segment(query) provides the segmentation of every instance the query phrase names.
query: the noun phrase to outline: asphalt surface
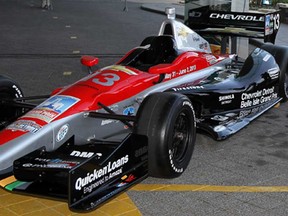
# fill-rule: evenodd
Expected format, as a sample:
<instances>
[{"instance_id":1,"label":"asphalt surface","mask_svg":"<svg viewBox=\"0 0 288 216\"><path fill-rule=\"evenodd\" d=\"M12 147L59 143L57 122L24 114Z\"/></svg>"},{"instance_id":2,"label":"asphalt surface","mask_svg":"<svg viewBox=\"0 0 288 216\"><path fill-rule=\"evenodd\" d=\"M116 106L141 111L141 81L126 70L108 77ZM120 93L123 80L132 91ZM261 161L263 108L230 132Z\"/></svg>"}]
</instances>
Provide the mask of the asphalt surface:
<instances>
[{"instance_id":1,"label":"asphalt surface","mask_svg":"<svg viewBox=\"0 0 288 216\"><path fill-rule=\"evenodd\" d=\"M90 54L100 57L99 68L116 62L121 56L132 48L139 45L145 37L157 34L161 24L165 17L161 14L141 9L141 2L128 2L128 11L123 11L125 5L124 1L114 0L61 0L53 1L53 10L43 10L39 0L0 0L0 73L8 75L18 82L27 96L31 95L46 94L57 87L71 83L86 75L86 69L81 66L79 59L81 55ZM277 108L272 109L241 131L227 140L219 142L197 133L197 142L193 157L187 170L182 176L176 179L164 179L148 178L142 184L172 185L172 190L140 191L130 189L127 193L140 211L142 215L209 215L217 216L234 215L277 216L288 215L288 209L287 205L288 195L284 189L288 186L287 180L288 176L287 168L288 158L288 127L287 114L288 102ZM198 189L181 191L173 190L173 185L213 185L219 189L204 190ZM288 45L287 41L288 29L287 25L281 25L276 44ZM271 188L270 192L259 192L243 190L243 186L260 186L264 188ZM240 190L233 191L228 186L234 186ZM277 186L282 186L284 190L276 190Z\"/></svg>"}]
</instances>

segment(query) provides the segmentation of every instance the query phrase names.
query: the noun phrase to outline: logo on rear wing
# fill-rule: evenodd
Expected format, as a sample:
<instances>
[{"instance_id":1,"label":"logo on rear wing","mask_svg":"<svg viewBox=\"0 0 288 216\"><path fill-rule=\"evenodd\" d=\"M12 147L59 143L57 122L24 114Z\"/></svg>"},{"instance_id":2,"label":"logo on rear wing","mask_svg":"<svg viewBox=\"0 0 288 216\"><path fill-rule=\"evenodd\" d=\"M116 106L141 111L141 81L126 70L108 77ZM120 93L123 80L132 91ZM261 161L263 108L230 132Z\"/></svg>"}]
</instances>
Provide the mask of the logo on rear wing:
<instances>
[{"instance_id":1,"label":"logo on rear wing","mask_svg":"<svg viewBox=\"0 0 288 216\"><path fill-rule=\"evenodd\" d=\"M253 38L259 38L264 39L264 42L268 42L275 43L276 35L280 26L280 15L279 11L264 13L240 12L232 12L222 11L210 10L209 6L205 6L195 9L189 10L188 15L188 19L186 20L186 24L195 31L199 34L205 37L205 35L211 34L225 36L235 36ZM237 31L231 31L231 29L237 29Z\"/></svg>"}]
</instances>

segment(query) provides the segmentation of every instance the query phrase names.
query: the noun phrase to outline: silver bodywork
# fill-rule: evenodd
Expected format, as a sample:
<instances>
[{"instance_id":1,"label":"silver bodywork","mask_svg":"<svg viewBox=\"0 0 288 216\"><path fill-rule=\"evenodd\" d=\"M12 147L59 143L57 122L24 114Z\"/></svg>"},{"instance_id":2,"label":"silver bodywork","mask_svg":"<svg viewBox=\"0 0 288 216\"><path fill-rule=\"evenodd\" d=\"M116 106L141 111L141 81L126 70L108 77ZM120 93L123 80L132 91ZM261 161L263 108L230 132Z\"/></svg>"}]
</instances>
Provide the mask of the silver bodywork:
<instances>
[{"instance_id":1,"label":"silver bodywork","mask_svg":"<svg viewBox=\"0 0 288 216\"><path fill-rule=\"evenodd\" d=\"M74 136L76 146L77 145L86 144L94 139L106 141L121 141L131 130L120 121L108 119L98 119L90 117L85 112L81 112L49 123L35 133L29 132L10 141L0 146L0 174L7 171L12 165L15 160L33 151L43 147L48 151L52 151L58 148L65 143L69 139ZM127 115L126 110L130 111L129 115L136 115L138 109L141 103L146 96L153 93L166 91L174 87L206 77L218 70L225 68L225 65L230 64L233 56L230 58L223 59L209 68L204 69L164 82L156 84L134 96L109 106L109 108L117 114L121 114ZM209 50L203 50L199 48L199 44L207 42L194 32L183 24L173 19L174 18L164 21L160 29L159 35L163 34L166 25L171 25L176 42L179 49L196 50L209 53L212 52ZM183 46L183 36L189 36L188 45ZM97 110L97 112L107 112L102 109L101 110ZM194 37L194 43L192 43ZM63 133L63 127L65 128Z\"/></svg>"}]
</instances>

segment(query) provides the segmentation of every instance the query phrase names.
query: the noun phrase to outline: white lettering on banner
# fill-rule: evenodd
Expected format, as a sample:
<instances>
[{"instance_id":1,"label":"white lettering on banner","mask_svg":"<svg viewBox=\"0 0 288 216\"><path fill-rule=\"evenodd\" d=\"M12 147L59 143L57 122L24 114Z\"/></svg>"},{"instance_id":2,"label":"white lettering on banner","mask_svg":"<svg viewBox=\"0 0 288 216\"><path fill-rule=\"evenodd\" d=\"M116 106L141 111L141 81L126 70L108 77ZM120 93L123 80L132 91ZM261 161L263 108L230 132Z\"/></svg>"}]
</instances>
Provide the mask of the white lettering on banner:
<instances>
[{"instance_id":1,"label":"white lettering on banner","mask_svg":"<svg viewBox=\"0 0 288 216\"><path fill-rule=\"evenodd\" d=\"M191 90L200 89L204 89L204 87L202 86L188 86L186 87L172 88L175 92L176 91Z\"/></svg>"},{"instance_id":2,"label":"white lettering on banner","mask_svg":"<svg viewBox=\"0 0 288 216\"><path fill-rule=\"evenodd\" d=\"M220 102L224 100L227 100L234 99L234 94L230 94L232 95L219 96L219 100Z\"/></svg>"},{"instance_id":3,"label":"white lettering on banner","mask_svg":"<svg viewBox=\"0 0 288 216\"><path fill-rule=\"evenodd\" d=\"M261 104L269 101L274 99L278 97L277 93L274 92L274 87L271 87L271 88L259 90L257 92L249 93L242 93L241 98L242 102L241 100L240 108L245 108Z\"/></svg>"},{"instance_id":4,"label":"white lettering on banner","mask_svg":"<svg viewBox=\"0 0 288 216\"><path fill-rule=\"evenodd\" d=\"M89 158L93 156L94 154L94 152L82 152L74 150L74 151L70 153L70 156L79 157L85 158ZM101 153L97 153L95 154L101 157L102 155Z\"/></svg>"},{"instance_id":5,"label":"white lettering on banner","mask_svg":"<svg viewBox=\"0 0 288 216\"><path fill-rule=\"evenodd\" d=\"M230 104L232 101L233 98L234 100L234 94L230 94L230 95L219 96L219 103L220 101L222 105L226 104Z\"/></svg>"},{"instance_id":6,"label":"white lettering on banner","mask_svg":"<svg viewBox=\"0 0 288 216\"><path fill-rule=\"evenodd\" d=\"M43 126L38 125L36 122L28 120L17 120L6 128L7 129L14 131L18 131L29 132L34 134L38 132L42 127Z\"/></svg>"},{"instance_id":7,"label":"white lettering on banner","mask_svg":"<svg viewBox=\"0 0 288 216\"><path fill-rule=\"evenodd\" d=\"M211 13L210 16L211 19L219 19L234 20L251 21L259 22L264 21L264 16L256 17L258 16L249 15L245 15L229 14L213 13Z\"/></svg>"},{"instance_id":8,"label":"white lettering on banner","mask_svg":"<svg viewBox=\"0 0 288 216\"><path fill-rule=\"evenodd\" d=\"M185 74L190 73L194 71L196 71L197 67L196 69L196 65L190 65L192 66L188 66L185 68L181 69L178 71L174 71L170 73L165 74L165 79L171 79L177 76L180 76Z\"/></svg>"},{"instance_id":9,"label":"white lettering on banner","mask_svg":"<svg viewBox=\"0 0 288 216\"><path fill-rule=\"evenodd\" d=\"M89 193L90 193L94 190L93 189L103 184L107 181L115 176L120 175L122 172L122 166L121 168L109 174L109 176L105 176L99 180L94 183L89 185L89 186L83 188L83 190L84 194Z\"/></svg>"},{"instance_id":10,"label":"white lettering on banner","mask_svg":"<svg viewBox=\"0 0 288 216\"><path fill-rule=\"evenodd\" d=\"M127 155L125 156L112 162L108 162L108 164L102 168L98 169L94 169L93 173L87 173L85 177L82 178L80 177L76 180L75 187L76 190L82 190L84 187L84 193L90 192L96 187L104 183L109 180L109 179L118 175L122 173L122 169L125 164L129 162L129 156Z\"/></svg>"}]
</instances>

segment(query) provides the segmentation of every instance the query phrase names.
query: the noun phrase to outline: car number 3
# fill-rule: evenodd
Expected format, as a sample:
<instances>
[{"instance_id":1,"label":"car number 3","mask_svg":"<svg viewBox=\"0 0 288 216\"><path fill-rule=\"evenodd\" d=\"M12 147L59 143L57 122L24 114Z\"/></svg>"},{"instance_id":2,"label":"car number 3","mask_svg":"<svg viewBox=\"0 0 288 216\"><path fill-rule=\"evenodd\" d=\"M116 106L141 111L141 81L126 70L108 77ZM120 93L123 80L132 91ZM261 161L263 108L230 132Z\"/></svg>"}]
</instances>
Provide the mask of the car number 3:
<instances>
[{"instance_id":1,"label":"car number 3","mask_svg":"<svg viewBox=\"0 0 288 216\"><path fill-rule=\"evenodd\" d=\"M97 84L104 86L110 86L114 85L115 81L121 80L120 79L120 78L117 74L109 73L104 73L99 75L103 77L94 78L92 81Z\"/></svg>"}]
</instances>

